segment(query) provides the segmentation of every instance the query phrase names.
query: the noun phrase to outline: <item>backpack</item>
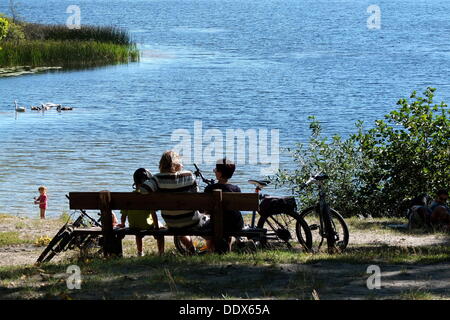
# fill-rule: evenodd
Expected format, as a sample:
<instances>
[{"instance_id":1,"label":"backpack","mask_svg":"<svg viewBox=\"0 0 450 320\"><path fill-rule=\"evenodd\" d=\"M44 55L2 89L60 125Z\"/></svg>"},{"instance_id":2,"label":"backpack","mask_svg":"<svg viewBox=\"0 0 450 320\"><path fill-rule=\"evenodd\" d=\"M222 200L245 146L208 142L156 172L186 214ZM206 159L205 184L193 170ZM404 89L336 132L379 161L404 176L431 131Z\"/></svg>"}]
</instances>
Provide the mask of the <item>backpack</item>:
<instances>
[{"instance_id":1,"label":"backpack","mask_svg":"<svg viewBox=\"0 0 450 320\"><path fill-rule=\"evenodd\" d=\"M428 207L424 206L414 206L409 210L408 221L408 229L417 229L426 227L429 223L429 216L428 211L430 210Z\"/></svg>"},{"instance_id":2,"label":"backpack","mask_svg":"<svg viewBox=\"0 0 450 320\"><path fill-rule=\"evenodd\" d=\"M295 197L285 197L265 196L260 204L260 208L259 212L261 216L268 216L273 214L286 213L292 213L296 211L297 207Z\"/></svg>"}]
</instances>

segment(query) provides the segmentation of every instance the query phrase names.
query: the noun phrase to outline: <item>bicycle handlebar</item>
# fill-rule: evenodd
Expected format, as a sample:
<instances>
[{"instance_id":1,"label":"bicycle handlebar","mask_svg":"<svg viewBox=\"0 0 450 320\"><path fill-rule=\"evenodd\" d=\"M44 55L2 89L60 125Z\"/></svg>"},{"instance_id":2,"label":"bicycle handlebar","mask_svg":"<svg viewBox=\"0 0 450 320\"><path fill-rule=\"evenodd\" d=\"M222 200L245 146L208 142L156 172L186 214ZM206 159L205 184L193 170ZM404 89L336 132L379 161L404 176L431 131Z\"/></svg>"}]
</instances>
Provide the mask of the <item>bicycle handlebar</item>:
<instances>
[{"instance_id":1,"label":"bicycle handlebar","mask_svg":"<svg viewBox=\"0 0 450 320\"><path fill-rule=\"evenodd\" d=\"M329 178L329 176L320 172L319 173L309 178L309 180L301 185L301 189L303 189L309 185L313 183L317 183L325 180Z\"/></svg>"},{"instance_id":2,"label":"bicycle handlebar","mask_svg":"<svg viewBox=\"0 0 450 320\"><path fill-rule=\"evenodd\" d=\"M201 178L203 182L207 184L208 185L214 184L214 179L206 179L201 172L198 166L195 163L193 164L196 169L196 171L194 173L196 176Z\"/></svg>"}]
</instances>

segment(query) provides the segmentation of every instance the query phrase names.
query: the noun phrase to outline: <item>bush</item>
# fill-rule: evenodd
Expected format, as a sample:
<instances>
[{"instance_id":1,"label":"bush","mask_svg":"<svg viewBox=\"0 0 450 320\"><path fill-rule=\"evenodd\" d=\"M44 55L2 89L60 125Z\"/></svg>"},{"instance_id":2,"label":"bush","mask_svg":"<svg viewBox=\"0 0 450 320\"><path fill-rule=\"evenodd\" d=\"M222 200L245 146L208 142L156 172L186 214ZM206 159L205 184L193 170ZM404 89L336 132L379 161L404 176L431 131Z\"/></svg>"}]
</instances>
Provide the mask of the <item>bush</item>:
<instances>
[{"instance_id":1,"label":"bush","mask_svg":"<svg viewBox=\"0 0 450 320\"><path fill-rule=\"evenodd\" d=\"M401 215L405 201L423 192L433 195L437 189L446 188L450 185L450 112L445 103L433 104L434 88L427 88L423 97L418 97L414 91L409 99L400 99L397 104L399 108L385 116L384 120L377 120L372 130L364 131L362 121L356 124L357 132L346 139L336 135L330 138L322 137L320 124L315 118L311 118L310 126L312 133L308 144L297 144L294 150L290 150L297 168L292 172L281 170L272 178L277 186L291 186L294 193L305 206L317 201L316 189L312 186L300 191L301 184L306 181L310 175L323 171L331 177L326 186L330 203L345 216L361 215L384 216Z\"/></svg>"},{"instance_id":2,"label":"bush","mask_svg":"<svg viewBox=\"0 0 450 320\"><path fill-rule=\"evenodd\" d=\"M6 36L8 32L9 27L9 23L7 19L0 17L0 40L1 40L6 37Z\"/></svg>"},{"instance_id":3,"label":"bush","mask_svg":"<svg viewBox=\"0 0 450 320\"><path fill-rule=\"evenodd\" d=\"M365 157L373 160L373 166L364 178L366 182L365 187L361 190L364 196L372 198L370 202L380 204L390 209L389 213L394 214L402 209L402 199L410 198L424 192L434 196L437 189L448 188L450 184L450 111L445 103L433 104L435 88L427 88L423 97L419 97L415 91L410 96L411 102L407 99L400 99L397 104L399 108L385 116L385 120L376 120L375 127L364 134L359 134L360 145Z\"/></svg>"},{"instance_id":4,"label":"bush","mask_svg":"<svg viewBox=\"0 0 450 320\"><path fill-rule=\"evenodd\" d=\"M25 35L23 31L23 27L20 25L15 23L11 23L10 21L8 33L5 38L5 41L11 41L16 43L25 39Z\"/></svg>"},{"instance_id":5,"label":"bush","mask_svg":"<svg viewBox=\"0 0 450 320\"><path fill-rule=\"evenodd\" d=\"M363 174L365 167L364 163L366 160L358 148L356 136L352 136L346 140L337 135L330 138L322 136L322 129L320 124L314 117L310 117L310 121L311 136L307 144L298 143L293 150L287 149L292 154L296 169L292 172L285 170L280 170L275 176L271 178L277 186L289 186L305 208L315 204L318 198L317 189L312 184L302 191L301 185L312 175L322 172L327 174L330 178L326 185L328 195L328 199L336 209L345 215L352 215L358 212L354 212L355 204L354 196L358 188L358 178Z\"/></svg>"},{"instance_id":6,"label":"bush","mask_svg":"<svg viewBox=\"0 0 450 320\"><path fill-rule=\"evenodd\" d=\"M34 242L34 245L38 247L44 247L48 246L48 245L52 239L52 238L49 237L45 235L46 236L42 236L38 237Z\"/></svg>"}]
</instances>

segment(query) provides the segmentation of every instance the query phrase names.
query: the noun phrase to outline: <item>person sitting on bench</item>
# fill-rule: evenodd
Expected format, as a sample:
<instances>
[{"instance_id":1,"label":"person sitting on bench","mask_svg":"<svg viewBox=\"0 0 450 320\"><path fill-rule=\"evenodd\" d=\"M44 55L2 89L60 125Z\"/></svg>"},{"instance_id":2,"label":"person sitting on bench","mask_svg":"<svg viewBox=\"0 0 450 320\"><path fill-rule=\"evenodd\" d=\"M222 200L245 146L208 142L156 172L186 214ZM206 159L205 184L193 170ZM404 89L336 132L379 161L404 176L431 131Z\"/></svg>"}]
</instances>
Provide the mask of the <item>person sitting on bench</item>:
<instances>
[{"instance_id":1,"label":"person sitting on bench","mask_svg":"<svg viewBox=\"0 0 450 320\"><path fill-rule=\"evenodd\" d=\"M124 228L127 217L130 229L144 230L155 229L159 229L158 220L157 216L155 211L137 210L121 210L121 223L116 226L120 228ZM133 187L136 190L133 192L139 192L140 189L143 183L152 177L151 173L144 168L139 168L134 172L133 177L134 182ZM143 237L136 234L137 256L143 256ZM154 236L157 241L158 251L161 256L164 252L164 237L158 237Z\"/></svg>"},{"instance_id":2,"label":"person sitting on bench","mask_svg":"<svg viewBox=\"0 0 450 320\"><path fill-rule=\"evenodd\" d=\"M155 174L148 180L144 182L140 188L141 193L145 194L151 192L198 192L198 187L195 176L191 171L183 170L180 156L175 151L165 151L162 156L159 163L159 167L160 173ZM204 230L207 228L207 224L208 218L196 210L161 210L161 214L168 228L177 230L194 228ZM180 239L186 247L194 250L190 237L184 236Z\"/></svg>"},{"instance_id":3,"label":"person sitting on bench","mask_svg":"<svg viewBox=\"0 0 450 320\"><path fill-rule=\"evenodd\" d=\"M240 186L229 184L229 181L232 177L236 169L236 165L230 160L224 158L218 160L214 169L215 176L218 182L207 186L204 191L206 193L211 193L213 190L218 189L222 190L224 192L241 192ZM240 211L235 210L232 210L224 212L224 230L230 232L236 231L240 231L244 227L244 223L242 215ZM228 241L229 247L231 244L231 237Z\"/></svg>"}]
</instances>

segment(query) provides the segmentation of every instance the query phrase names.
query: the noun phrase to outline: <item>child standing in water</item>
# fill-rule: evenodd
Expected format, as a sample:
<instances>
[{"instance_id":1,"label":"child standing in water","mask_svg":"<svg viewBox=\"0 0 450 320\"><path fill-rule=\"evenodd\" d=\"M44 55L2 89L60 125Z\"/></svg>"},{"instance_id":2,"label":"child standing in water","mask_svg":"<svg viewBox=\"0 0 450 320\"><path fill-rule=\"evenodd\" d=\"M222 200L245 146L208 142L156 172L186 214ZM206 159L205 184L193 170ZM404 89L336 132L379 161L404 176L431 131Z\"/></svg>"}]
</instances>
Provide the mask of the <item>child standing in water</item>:
<instances>
[{"instance_id":1,"label":"child standing in water","mask_svg":"<svg viewBox=\"0 0 450 320\"><path fill-rule=\"evenodd\" d=\"M45 214L47 207L47 187L43 186L40 186L38 189L40 196L36 198L36 196L34 202L35 204L39 204L40 212L40 217L41 219L45 219Z\"/></svg>"}]
</instances>

